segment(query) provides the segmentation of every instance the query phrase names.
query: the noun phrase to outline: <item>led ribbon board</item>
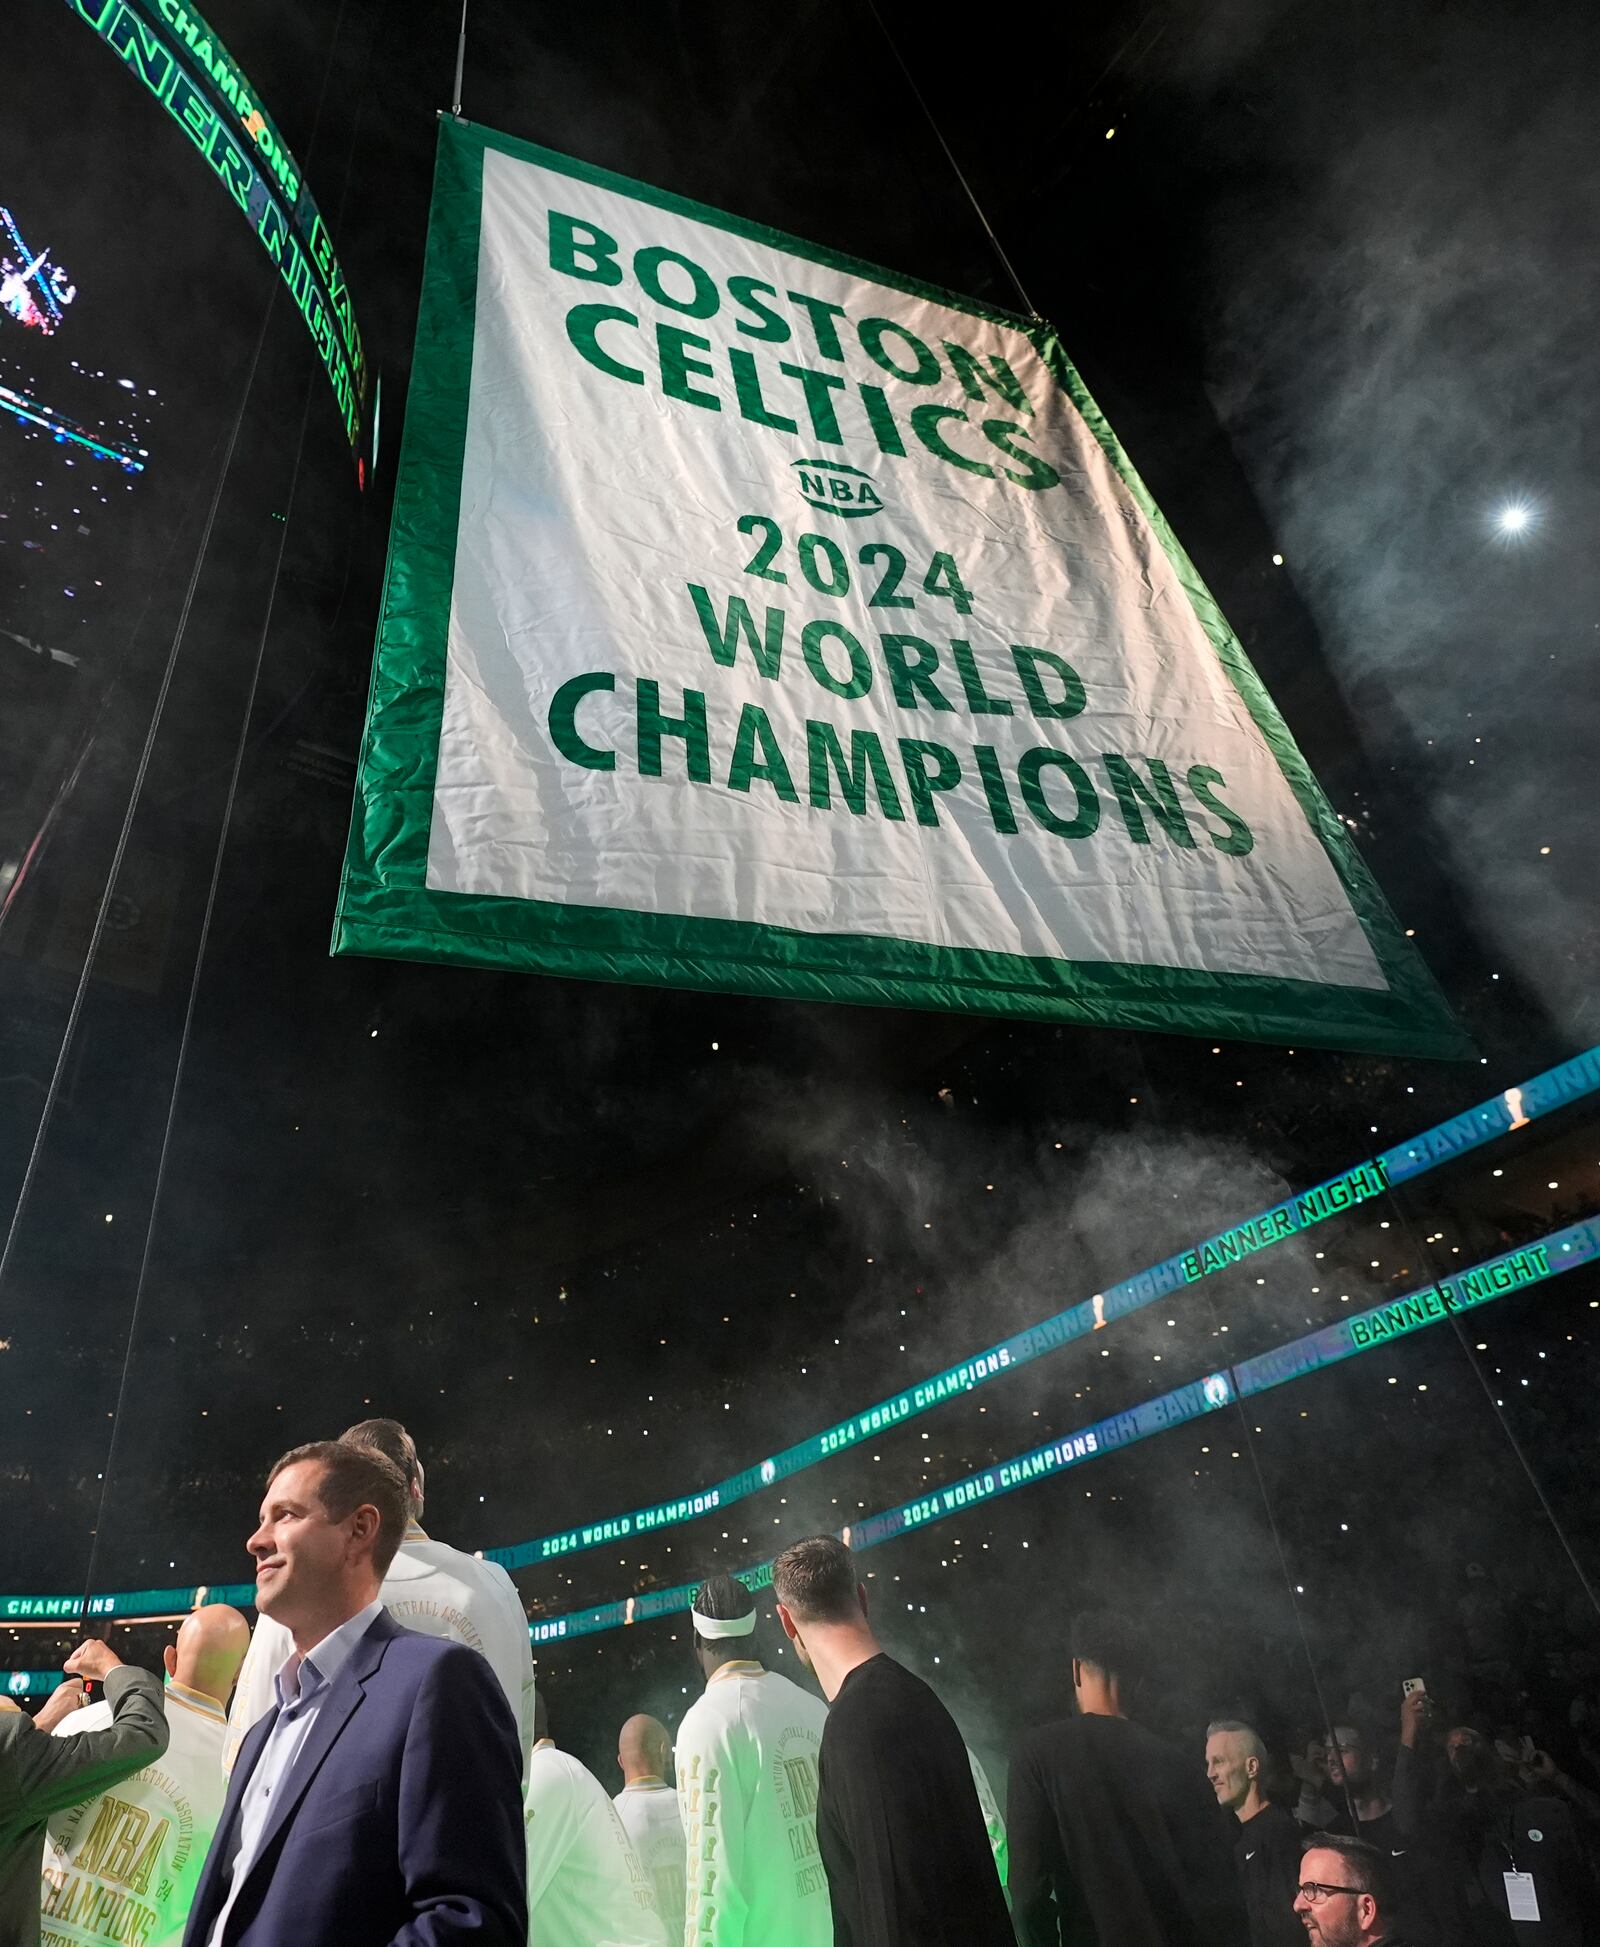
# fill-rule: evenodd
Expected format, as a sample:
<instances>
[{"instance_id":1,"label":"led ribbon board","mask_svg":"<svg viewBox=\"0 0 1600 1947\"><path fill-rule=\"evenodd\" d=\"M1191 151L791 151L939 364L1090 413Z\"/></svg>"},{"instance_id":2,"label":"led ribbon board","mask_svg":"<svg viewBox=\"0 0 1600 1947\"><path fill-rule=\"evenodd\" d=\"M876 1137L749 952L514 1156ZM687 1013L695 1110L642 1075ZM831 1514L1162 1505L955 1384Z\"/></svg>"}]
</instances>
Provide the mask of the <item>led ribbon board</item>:
<instances>
[{"instance_id":1,"label":"led ribbon board","mask_svg":"<svg viewBox=\"0 0 1600 1947\"><path fill-rule=\"evenodd\" d=\"M1235 638L1049 329L507 137L444 120L369 717L333 949L650 984L1035 1017L1439 1056L1470 1053Z\"/></svg>"},{"instance_id":2,"label":"led ribbon board","mask_svg":"<svg viewBox=\"0 0 1600 1947\"><path fill-rule=\"evenodd\" d=\"M1206 1240L1197 1243L1026 1330L715 1485L698 1488L626 1514L580 1525L525 1543L481 1552L511 1571L680 1523L722 1509L816 1464L830 1455L1031 1362L1224 1267L1322 1222L1390 1185L1412 1180L1600 1089L1600 1047L1595 1047ZM130 1617L187 1609L206 1599L236 1604L253 1602L253 1584L126 1592L93 1598L90 1615ZM0 1621L76 1617L81 1598L56 1596L0 1596Z\"/></svg>"},{"instance_id":3,"label":"led ribbon board","mask_svg":"<svg viewBox=\"0 0 1600 1947\"><path fill-rule=\"evenodd\" d=\"M197 1585L96 1595L86 1601L77 1595L0 1596L0 1622L36 1622L58 1620L70 1623L81 1615L88 1621L111 1619L131 1620L144 1617L183 1613L207 1603L221 1603L239 1607L254 1607L254 1581L229 1585Z\"/></svg>"},{"instance_id":4,"label":"led ribbon board","mask_svg":"<svg viewBox=\"0 0 1600 1947\"><path fill-rule=\"evenodd\" d=\"M1343 1319L1235 1366L1208 1375L937 1490L850 1524L842 1534L853 1551L872 1547L1093 1460L1364 1352L1600 1258L1600 1220L1590 1218L1396 1300ZM529 1628L533 1643L560 1641L687 1611L698 1584L691 1583L626 1598L534 1622ZM771 1585L771 1559L738 1575L752 1589Z\"/></svg>"},{"instance_id":5,"label":"led ribbon board","mask_svg":"<svg viewBox=\"0 0 1600 1947\"><path fill-rule=\"evenodd\" d=\"M292 152L227 49L193 6L181 0L66 0L72 11L92 28L188 136L240 210L282 278L316 346L331 384L363 484L366 470L365 416L370 377L352 302L325 223Z\"/></svg>"},{"instance_id":6,"label":"led ribbon board","mask_svg":"<svg viewBox=\"0 0 1600 1947\"><path fill-rule=\"evenodd\" d=\"M1297 1379L1600 1259L1600 1218L1591 1217L1395 1300L1349 1316L1231 1367L1207 1375L962 1479L846 1526L842 1536L854 1551L868 1549L1104 1456ZM638 1594L530 1623L533 1644L563 1641L688 1612L697 1582ZM45 1694L61 1680L57 1672L15 1672L7 1679L14 1695ZM771 1586L773 1562L771 1558L737 1574L752 1591ZM213 1589L211 1600L248 1601L254 1591Z\"/></svg>"},{"instance_id":7,"label":"led ribbon board","mask_svg":"<svg viewBox=\"0 0 1600 1947\"><path fill-rule=\"evenodd\" d=\"M1408 1181L1600 1088L1599 1046L1201 1242L1196 1243L1021 1332L722 1481L622 1515L578 1526L519 1545L484 1552L510 1570L688 1521L706 1512L727 1507L860 1441L926 1412L956 1394L973 1390L1233 1263L1308 1229L1394 1184Z\"/></svg>"}]
</instances>

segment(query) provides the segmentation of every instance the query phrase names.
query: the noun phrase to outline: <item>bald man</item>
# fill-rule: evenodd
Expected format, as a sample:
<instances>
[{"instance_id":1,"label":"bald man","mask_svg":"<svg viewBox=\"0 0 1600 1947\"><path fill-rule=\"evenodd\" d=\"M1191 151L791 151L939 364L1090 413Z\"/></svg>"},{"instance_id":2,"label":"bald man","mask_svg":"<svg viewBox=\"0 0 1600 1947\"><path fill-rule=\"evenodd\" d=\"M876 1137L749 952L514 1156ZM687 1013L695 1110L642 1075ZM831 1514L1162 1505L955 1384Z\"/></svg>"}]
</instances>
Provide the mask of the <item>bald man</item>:
<instances>
[{"instance_id":1,"label":"bald man","mask_svg":"<svg viewBox=\"0 0 1600 1947\"><path fill-rule=\"evenodd\" d=\"M636 1852L653 1885L658 1909L671 1941L681 1942L684 1933L686 1841L676 1791L667 1778L672 1743L665 1726L651 1716L640 1714L628 1718L619 1735L618 1763L625 1785L613 1802Z\"/></svg>"},{"instance_id":2,"label":"bald man","mask_svg":"<svg viewBox=\"0 0 1600 1947\"><path fill-rule=\"evenodd\" d=\"M346 1428L339 1441L379 1455L396 1466L407 1481L409 1519L406 1534L383 1580L382 1602L395 1621L418 1633L463 1643L484 1657L501 1684L519 1728L525 1785L533 1740L534 1675L527 1615L505 1568L431 1538L421 1526L425 1495L425 1473L413 1439L400 1421L376 1417ZM274 1679L294 1648L288 1631L264 1615L258 1621L233 1702L223 1763L229 1774L247 1732L275 1704Z\"/></svg>"},{"instance_id":3,"label":"bald man","mask_svg":"<svg viewBox=\"0 0 1600 1947\"><path fill-rule=\"evenodd\" d=\"M137 1941L141 1947L178 1947L201 1870L226 1795L222 1761L228 1698L250 1642L249 1625L237 1610L217 1603L192 1612L164 1652L169 1747L164 1757L114 1787L49 1819L41 1877L41 1934L54 1947L102 1947L106 1940ZM62 1739L104 1729L111 1720L107 1703L69 1709L51 1733Z\"/></svg>"}]
</instances>

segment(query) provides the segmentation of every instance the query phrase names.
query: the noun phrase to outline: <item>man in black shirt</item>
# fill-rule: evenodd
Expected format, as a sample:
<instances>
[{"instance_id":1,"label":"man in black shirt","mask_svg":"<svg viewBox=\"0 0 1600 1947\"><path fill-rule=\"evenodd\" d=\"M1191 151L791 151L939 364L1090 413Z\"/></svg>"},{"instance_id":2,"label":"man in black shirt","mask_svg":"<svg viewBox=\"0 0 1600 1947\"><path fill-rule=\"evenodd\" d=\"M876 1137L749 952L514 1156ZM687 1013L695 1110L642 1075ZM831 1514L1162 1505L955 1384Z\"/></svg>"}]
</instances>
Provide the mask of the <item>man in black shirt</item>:
<instances>
[{"instance_id":1,"label":"man in black shirt","mask_svg":"<svg viewBox=\"0 0 1600 1947\"><path fill-rule=\"evenodd\" d=\"M1326 1749L1328 1773L1337 1808L1335 1819L1329 1829L1357 1836L1393 1857L1404 1856L1406 1847L1391 1803L1378 1786L1376 1761L1364 1730L1349 1724L1334 1724ZM1346 1793L1360 1830L1352 1832L1345 1806Z\"/></svg>"},{"instance_id":2,"label":"man in black shirt","mask_svg":"<svg viewBox=\"0 0 1600 1947\"><path fill-rule=\"evenodd\" d=\"M1300 1873L1301 1831L1291 1812L1269 1800L1264 1787L1267 1750L1257 1731L1241 1720L1224 1719L1209 1725L1206 1748L1206 1773L1220 1806L1233 1814L1240 1827L1233 1851L1244 1893L1251 1947L1303 1947L1305 1932L1292 1910Z\"/></svg>"},{"instance_id":3,"label":"man in black shirt","mask_svg":"<svg viewBox=\"0 0 1600 1947\"><path fill-rule=\"evenodd\" d=\"M817 1841L829 1884L836 1947L1016 1947L961 1732L927 1684L884 1654L867 1621L866 1596L847 1546L832 1537L818 1536L793 1544L774 1563L773 1584L781 1624L831 1704L818 1763Z\"/></svg>"},{"instance_id":4,"label":"man in black shirt","mask_svg":"<svg viewBox=\"0 0 1600 1947\"><path fill-rule=\"evenodd\" d=\"M1436 1849L1405 1832L1390 1800L1381 1789L1372 1742L1364 1728L1346 1723L1335 1723L1326 1746L1326 1764L1337 1810L1326 1830L1363 1840L1383 1853L1390 1861L1393 1893L1398 1902L1398 1922L1419 1947L1456 1947L1464 1922L1448 1862Z\"/></svg>"},{"instance_id":5,"label":"man in black shirt","mask_svg":"<svg viewBox=\"0 0 1600 1947\"><path fill-rule=\"evenodd\" d=\"M1077 1716L1044 1727L1024 1740L1013 1757L1007 1813L1011 1848L1010 1892L1019 1934L1028 1947L1241 1947L1249 1932L1230 1853L1233 1834L1197 1764L1126 1718L1123 1704L1137 1674L1131 1631L1124 1619L1104 1611L1075 1619L1070 1637Z\"/></svg>"}]
</instances>

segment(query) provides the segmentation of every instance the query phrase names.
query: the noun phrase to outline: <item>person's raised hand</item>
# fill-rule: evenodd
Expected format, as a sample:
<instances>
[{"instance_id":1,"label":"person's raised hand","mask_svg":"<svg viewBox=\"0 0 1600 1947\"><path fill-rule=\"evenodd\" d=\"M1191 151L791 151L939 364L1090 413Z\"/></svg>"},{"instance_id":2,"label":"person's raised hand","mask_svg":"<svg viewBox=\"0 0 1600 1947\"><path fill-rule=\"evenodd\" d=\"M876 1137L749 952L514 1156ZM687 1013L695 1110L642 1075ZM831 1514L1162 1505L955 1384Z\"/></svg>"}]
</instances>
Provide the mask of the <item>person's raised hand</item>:
<instances>
[{"instance_id":1,"label":"person's raised hand","mask_svg":"<svg viewBox=\"0 0 1600 1947\"><path fill-rule=\"evenodd\" d=\"M1425 1691L1415 1690L1406 1695L1402 1703L1400 1717L1400 1743L1408 1748L1415 1748L1420 1742L1429 1724L1431 1716L1430 1700Z\"/></svg>"},{"instance_id":2,"label":"person's raised hand","mask_svg":"<svg viewBox=\"0 0 1600 1947\"><path fill-rule=\"evenodd\" d=\"M35 1729L48 1734L64 1719L72 1715L85 1701L85 1689L82 1681L76 1677L65 1680L50 1696L33 1718Z\"/></svg>"},{"instance_id":3,"label":"person's raised hand","mask_svg":"<svg viewBox=\"0 0 1600 1947\"><path fill-rule=\"evenodd\" d=\"M121 1666L122 1661L103 1640L91 1638L78 1646L69 1657L63 1667L67 1675L78 1675L102 1682L110 1671Z\"/></svg>"}]
</instances>

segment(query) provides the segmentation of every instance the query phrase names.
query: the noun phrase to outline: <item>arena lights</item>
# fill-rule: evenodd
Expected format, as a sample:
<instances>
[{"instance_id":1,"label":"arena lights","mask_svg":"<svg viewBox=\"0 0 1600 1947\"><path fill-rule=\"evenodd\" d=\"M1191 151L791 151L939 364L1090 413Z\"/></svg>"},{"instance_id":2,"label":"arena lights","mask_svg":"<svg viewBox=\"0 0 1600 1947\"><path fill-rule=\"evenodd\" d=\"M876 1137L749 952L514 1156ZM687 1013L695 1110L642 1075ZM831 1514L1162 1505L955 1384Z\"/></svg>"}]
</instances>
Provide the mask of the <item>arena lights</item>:
<instances>
[{"instance_id":1,"label":"arena lights","mask_svg":"<svg viewBox=\"0 0 1600 1947\"><path fill-rule=\"evenodd\" d=\"M1206 1276L1365 1201L1386 1186L1410 1180L1600 1089L1600 1045L1240 1223L1199 1242L1024 1331L723 1481L634 1511L513 1546L482 1552L512 1570L690 1521L712 1511L718 1512L859 1442L1045 1355ZM89 1613L126 1619L186 1609L205 1601L253 1604L253 1583L130 1592L95 1596ZM0 1596L0 1622L71 1618L81 1606L78 1596Z\"/></svg>"}]
</instances>

